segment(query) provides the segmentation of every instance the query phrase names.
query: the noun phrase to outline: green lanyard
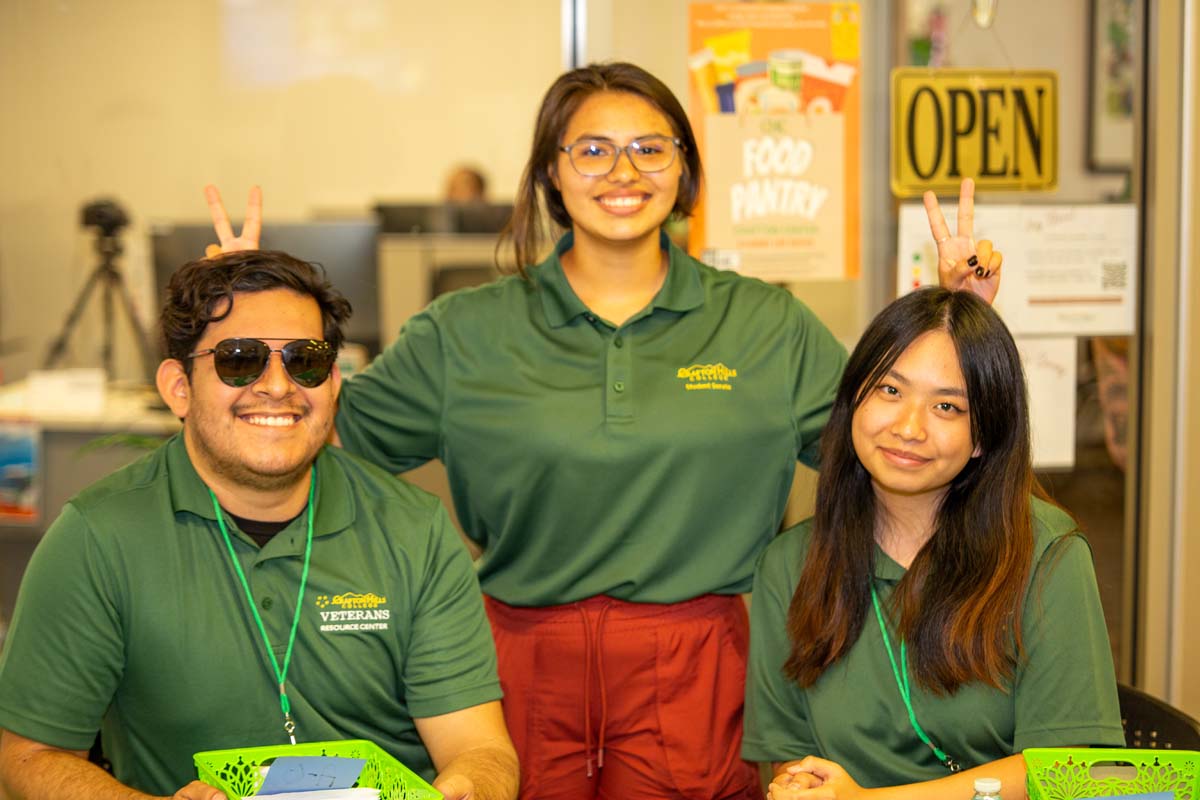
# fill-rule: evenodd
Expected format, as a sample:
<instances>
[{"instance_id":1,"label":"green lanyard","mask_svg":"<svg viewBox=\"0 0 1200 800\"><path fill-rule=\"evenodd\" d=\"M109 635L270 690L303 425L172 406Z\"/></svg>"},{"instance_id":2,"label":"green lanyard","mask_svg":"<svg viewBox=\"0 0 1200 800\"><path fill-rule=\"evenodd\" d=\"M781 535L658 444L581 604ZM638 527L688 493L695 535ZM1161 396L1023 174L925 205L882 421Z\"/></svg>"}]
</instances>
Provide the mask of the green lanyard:
<instances>
[{"instance_id":1,"label":"green lanyard","mask_svg":"<svg viewBox=\"0 0 1200 800\"><path fill-rule=\"evenodd\" d=\"M900 666L898 667L887 630L878 597L872 580L870 587L875 612L894 676L906 709L912 727L922 742L931 748L938 760L952 773L959 772L963 767L932 742L917 720L911 701L911 695L907 671L906 649L903 639L900 645Z\"/></svg>"},{"instance_id":2,"label":"green lanyard","mask_svg":"<svg viewBox=\"0 0 1200 800\"><path fill-rule=\"evenodd\" d=\"M281 708L284 720L284 728L292 745L296 744L294 721L290 712L290 704L286 692L286 678L289 667L301 612L301 607L308 577L313 537L314 503L314 493L316 477L314 464L311 475L308 502L306 547L301 578L294 617L292 623L282 670L279 666L243 570L237 558L216 495L209 489L219 527L236 573L244 590L251 611L266 648L266 652L278 683Z\"/></svg>"}]
</instances>

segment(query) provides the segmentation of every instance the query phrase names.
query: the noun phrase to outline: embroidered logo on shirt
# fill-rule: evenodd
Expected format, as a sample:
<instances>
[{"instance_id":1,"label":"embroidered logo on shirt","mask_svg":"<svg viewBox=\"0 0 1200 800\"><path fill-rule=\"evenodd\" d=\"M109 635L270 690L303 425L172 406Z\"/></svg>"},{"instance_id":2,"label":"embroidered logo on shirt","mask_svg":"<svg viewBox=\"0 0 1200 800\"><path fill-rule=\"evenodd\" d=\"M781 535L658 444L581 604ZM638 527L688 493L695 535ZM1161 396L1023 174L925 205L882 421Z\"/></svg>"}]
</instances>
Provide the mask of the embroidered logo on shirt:
<instances>
[{"instance_id":1,"label":"embroidered logo on shirt","mask_svg":"<svg viewBox=\"0 0 1200 800\"><path fill-rule=\"evenodd\" d=\"M715 364L696 364L689 367L679 368L677 372L677 378L687 381L684 387L686 391L705 390L732 391L730 380L738 376L737 370L729 367L722 363Z\"/></svg>"},{"instance_id":2,"label":"embroidered logo on shirt","mask_svg":"<svg viewBox=\"0 0 1200 800\"><path fill-rule=\"evenodd\" d=\"M326 633L385 630L389 627L386 621L390 619L390 609L386 608L387 598L373 593L344 592L331 597L326 594L318 594L313 602L319 610L322 623L319 630Z\"/></svg>"}]
</instances>

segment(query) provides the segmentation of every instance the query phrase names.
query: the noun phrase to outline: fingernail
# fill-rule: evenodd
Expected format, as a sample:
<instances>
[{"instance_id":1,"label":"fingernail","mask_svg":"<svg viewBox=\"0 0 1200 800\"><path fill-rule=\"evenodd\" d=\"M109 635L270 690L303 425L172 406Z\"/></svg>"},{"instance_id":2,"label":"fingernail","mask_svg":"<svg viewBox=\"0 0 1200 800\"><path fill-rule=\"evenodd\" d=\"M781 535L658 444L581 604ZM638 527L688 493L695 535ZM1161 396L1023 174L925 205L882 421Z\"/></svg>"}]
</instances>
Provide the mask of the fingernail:
<instances>
[{"instance_id":1,"label":"fingernail","mask_svg":"<svg viewBox=\"0 0 1200 800\"><path fill-rule=\"evenodd\" d=\"M968 265L973 268L978 266L978 259L976 255L972 255L968 258L967 263Z\"/></svg>"},{"instance_id":2,"label":"fingernail","mask_svg":"<svg viewBox=\"0 0 1200 800\"><path fill-rule=\"evenodd\" d=\"M987 270L984 276L986 278L991 276L992 272L991 270Z\"/></svg>"},{"instance_id":3,"label":"fingernail","mask_svg":"<svg viewBox=\"0 0 1200 800\"><path fill-rule=\"evenodd\" d=\"M981 278L985 277L985 270L981 267L976 267L975 272L976 276Z\"/></svg>"}]
</instances>

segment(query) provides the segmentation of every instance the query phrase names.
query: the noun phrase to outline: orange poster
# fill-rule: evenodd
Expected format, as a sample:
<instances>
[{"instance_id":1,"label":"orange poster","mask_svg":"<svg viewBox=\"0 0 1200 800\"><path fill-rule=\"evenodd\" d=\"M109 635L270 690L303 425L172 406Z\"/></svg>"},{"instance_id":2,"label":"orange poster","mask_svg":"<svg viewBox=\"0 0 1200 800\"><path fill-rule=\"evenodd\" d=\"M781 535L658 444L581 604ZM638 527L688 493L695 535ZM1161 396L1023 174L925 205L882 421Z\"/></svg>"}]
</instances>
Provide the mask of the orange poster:
<instances>
[{"instance_id":1,"label":"orange poster","mask_svg":"<svg viewBox=\"0 0 1200 800\"><path fill-rule=\"evenodd\" d=\"M709 263L774 282L859 276L860 12L858 3L697 3L690 6L689 63L691 116L706 172L705 189L689 230L689 250Z\"/></svg>"}]
</instances>

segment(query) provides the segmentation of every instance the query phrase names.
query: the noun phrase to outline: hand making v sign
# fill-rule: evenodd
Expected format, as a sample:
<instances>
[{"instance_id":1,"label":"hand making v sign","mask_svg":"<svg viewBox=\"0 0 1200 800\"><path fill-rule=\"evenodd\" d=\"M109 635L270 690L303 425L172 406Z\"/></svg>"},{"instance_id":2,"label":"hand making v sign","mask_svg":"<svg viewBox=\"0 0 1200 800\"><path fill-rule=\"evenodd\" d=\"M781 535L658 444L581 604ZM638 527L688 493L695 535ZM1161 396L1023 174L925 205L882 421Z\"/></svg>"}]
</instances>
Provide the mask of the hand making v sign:
<instances>
[{"instance_id":1,"label":"hand making v sign","mask_svg":"<svg viewBox=\"0 0 1200 800\"><path fill-rule=\"evenodd\" d=\"M220 243L208 245L205 249L205 258L213 258L222 254L245 250L255 250L259 248L262 224L262 190L257 185L251 188L241 234L236 236L216 185L205 185L204 191L214 228Z\"/></svg>"},{"instance_id":2,"label":"hand making v sign","mask_svg":"<svg viewBox=\"0 0 1200 800\"><path fill-rule=\"evenodd\" d=\"M957 232L952 237L934 192L926 191L923 198L932 235L937 245L939 284L946 289L972 291L991 304L998 292L1002 254L994 250L991 240L982 240L976 243L973 236L974 198L974 181L968 177L961 183L957 217Z\"/></svg>"}]
</instances>

